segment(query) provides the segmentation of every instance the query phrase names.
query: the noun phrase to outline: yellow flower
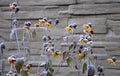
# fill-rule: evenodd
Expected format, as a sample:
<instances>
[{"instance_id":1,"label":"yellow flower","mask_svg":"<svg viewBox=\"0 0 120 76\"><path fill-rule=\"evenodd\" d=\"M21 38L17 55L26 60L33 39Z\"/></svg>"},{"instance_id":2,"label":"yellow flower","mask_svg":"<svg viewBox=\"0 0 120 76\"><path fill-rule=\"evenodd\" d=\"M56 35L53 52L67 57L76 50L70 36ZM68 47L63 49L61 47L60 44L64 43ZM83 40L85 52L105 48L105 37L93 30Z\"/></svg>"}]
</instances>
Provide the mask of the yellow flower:
<instances>
[{"instance_id":1,"label":"yellow flower","mask_svg":"<svg viewBox=\"0 0 120 76\"><path fill-rule=\"evenodd\" d=\"M83 42L87 43L88 41L89 40L85 38L84 37Z\"/></svg>"},{"instance_id":2,"label":"yellow flower","mask_svg":"<svg viewBox=\"0 0 120 76\"><path fill-rule=\"evenodd\" d=\"M80 41L80 44L85 43L87 43L89 41L85 38L83 39L78 40Z\"/></svg>"},{"instance_id":3,"label":"yellow flower","mask_svg":"<svg viewBox=\"0 0 120 76\"><path fill-rule=\"evenodd\" d=\"M110 64L115 66L117 64L113 61L114 60L110 58L106 60L110 63Z\"/></svg>"},{"instance_id":4,"label":"yellow flower","mask_svg":"<svg viewBox=\"0 0 120 76\"><path fill-rule=\"evenodd\" d=\"M39 20L40 25L41 25L45 26L46 22L45 20Z\"/></svg>"},{"instance_id":5,"label":"yellow flower","mask_svg":"<svg viewBox=\"0 0 120 76\"><path fill-rule=\"evenodd\" d=\"M45 25L49 28L53 27L51 26L53 25L47 22L46 23Z\"/></svg>"},{"instance_id":6,"label":"yellow flower","mask_svg":"<svg viewBox=\"0 0 120 76\"><path fill-rule=\"evenodd\" d=\"M92 29L89 25L85 24L83 26L84 30L85 28L89 33Z\"/></svg>"},{"instance_id":7,"label":"yellow flower","mask_svg":"<svg viewBox=\"0 0 120 76\"><path fill-rule=\"evenodd\" d=\"M85 57L86 55L82 53L77 54L79 55L81 59L85 59Z\"/></svg>"},{"instance_id":8,"label":"yellow flower","mask_svg":"<svg viewBox=\"0 0 120 76\"><path fill-rule=\"evenodd\" d=\"M38 27L41 26L37 23L33 25L36 27Z\"/></svg>"},{"instance_id":9,"label":"yellow flower","mask_svg":"<svg viewBox=\"0 0 120 76\"><path fill-rule=\"evenodd\" d=\"M56 58L60 58L61 54L61 52L54 52L53 51L52 56Z\"/></svg>"},{"instance_id":10,"label":"yellow flower","mask_svg":"<svg viewBox=\"0 0 120 76\"><path fill-rule=\"evenodd\" d=\"M72 28L68 26L65 28L66 31L72 33L74 31L73 28Z\"/></svg>"}]
</instances>

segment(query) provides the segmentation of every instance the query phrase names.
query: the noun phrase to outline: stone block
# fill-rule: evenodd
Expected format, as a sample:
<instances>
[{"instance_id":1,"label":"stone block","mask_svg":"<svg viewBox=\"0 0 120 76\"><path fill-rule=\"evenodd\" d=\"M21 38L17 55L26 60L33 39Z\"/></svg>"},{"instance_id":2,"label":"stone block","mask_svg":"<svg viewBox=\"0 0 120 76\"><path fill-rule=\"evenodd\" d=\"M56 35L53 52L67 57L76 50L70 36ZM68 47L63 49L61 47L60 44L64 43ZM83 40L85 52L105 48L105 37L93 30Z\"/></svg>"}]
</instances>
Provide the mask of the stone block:
<instances>
[{"instance_id":1,"label":"stone block","mask_svg":"<svg viewBox=\"0 0 120 76\"><path fill-rule=\"evenodd\" d=\"M77 0L78 3L115 3L120 2L120 0L93 0L95 1L91 0Z\"/></svg>"},{"instance_id":2,"label":"stone block","mask_svg":"<svg viewBox=\"0 0 120 76\"><path fill-rule=\"evenodd\" d=\"M111 30L117 35L120 35L119 29L120 31L120 24L119 26L120 22L120 21L118 21L108 20L107 23L108 23L108 27L112 29Z\"/></svg>"},{"instance_id":3,"label":"stone block","mask_svg":"<svg viewBox=\"0 0 120 76\"><path fill-rule=\"evenodd\" d=\"M35 1L32 0L28 1L22 0L17 2L19 3L17 4L22 5L64 5L75 4L75 0L33 0ZM10 5L8 4L12 3L12 1L6 0L1 0L0 3L0 5Z\"/></svg>"},{"instance_id":4,"label":"stone block","mask_svg":"<svg viewBox=\"0 0 120 76\"><path fill-rule=\"evenodd\" d=\"M77 15L98 15L102 14L100 15L104 14L102 15L107 14L115 14L120 13L120 11L119 13L120 7L119 9L120 5L118 4L80 4L78 5L70 5L68 9L68 14Z\"/></svg>"}]
</instances>

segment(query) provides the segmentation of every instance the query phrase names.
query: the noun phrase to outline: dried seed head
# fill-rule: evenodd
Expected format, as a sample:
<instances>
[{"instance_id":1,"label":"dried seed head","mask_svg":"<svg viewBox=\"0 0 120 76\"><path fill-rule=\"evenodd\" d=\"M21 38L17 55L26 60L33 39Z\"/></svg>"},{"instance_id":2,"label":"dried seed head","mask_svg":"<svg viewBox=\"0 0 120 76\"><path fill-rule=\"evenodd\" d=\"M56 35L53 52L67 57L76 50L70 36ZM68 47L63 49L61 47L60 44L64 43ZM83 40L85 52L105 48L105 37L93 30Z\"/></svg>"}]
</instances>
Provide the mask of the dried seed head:
<instances>
[{"instance_id":1,"label":"dried seed head","mask_svg":"<svg viewBox=\"0 0 120 76\"><path fill-rule=\"evenodd\" d=\"M92 23L88 23L89 26L92 27Z\"/></svg>"},{"instance_id":2,"label":"dried seed head","mask_svg":"<svg viewBox=\"0 0 120 76\"><path fill-rule=\"evenodd\" d=\"M52 20L51 19L47 21L49 24L52 24Z\"/></svg>"},{"instance_id":3,"label":"dried seed head","mask_svg":"<svg viewBox=\"0 0 120 76\"><path fill-rule=\"evenodd\" d=\"M94 65L89 65L88 68L88 76L94 76L95 74L95 69Z\"/></svg>"},{"instance_id":4,"label":"dried seed head","mask_svg":"<svg viewBox=\"0 0 120 76\"><path fill-rule=\"evenodd\" d=\"M43 20L47 22L47 17L44 17Z\"/></svg>"},{"instance_id":5,"label":"dried seed head","mask_svg":"<svg viewBox=\"0 0 120 76\"><path fill-rule=\"evenodd\" d=\"M16 7L18 5L17 2L13 2L12 5L14 5Z\"/></svg>"},{"instance_id":6,"label":"dried seed head","mask_svg":"<svg viewBox=\"0 0 120 76\"><path fill-rule=\"evenodd\" d=\"M114 57L112 57L112 59L115 63L117 59L114 55Z\"/></svg>"},{"instance_id":7,"label":"dried seed head","mask_svg":"<svg viewBox=\"0 0 120 76\"><path fill-rule=\"evenodd\" d=\"M55 21L55 25L57 25L59 23L59 19L56 19Z\"/></svg>"}]
</instances>

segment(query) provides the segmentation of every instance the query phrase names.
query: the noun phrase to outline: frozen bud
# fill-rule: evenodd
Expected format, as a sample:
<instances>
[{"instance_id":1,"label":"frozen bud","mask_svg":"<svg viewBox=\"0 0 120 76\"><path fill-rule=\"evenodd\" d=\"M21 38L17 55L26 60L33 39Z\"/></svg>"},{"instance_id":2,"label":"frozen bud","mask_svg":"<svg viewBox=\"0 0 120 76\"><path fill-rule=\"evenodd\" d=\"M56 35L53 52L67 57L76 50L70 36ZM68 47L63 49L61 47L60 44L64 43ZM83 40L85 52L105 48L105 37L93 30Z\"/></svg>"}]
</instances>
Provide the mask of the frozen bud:
<instances>
[{"instance_id":1,"label":"frozen bud","mask_svg":"<svg viewBox=\"0 0 120 76\"><path fill-rule=\"evenodd\" d=\"M16 7L17 6L17 2L13 2L12 5L14 5Z\"/></svg>"},{"instance_id":2,"label":"frozen bud","mask_svg":"<svg viewBox=\"0 0 120 76\"><path fill-rule=\"evenodd\" d=\"M72 28L73 28L73 24L69 24L68 26Z\"/></svg>"},{"instance_id":3,"label":"frozen bud","mask_svg":"<svg viewBox=\"0 0 120 76\"><path fill-rule=\"evenodd\" d=\"M117 59L116 57L112 57L112 59L115 63Z\"/></svg>"},{"instance_id":4,"label":"frozen bud","mask_svg":"<svg viewBox=\"0 0 120 76\"><path fill-rule=\"evenodd\" d=\"M92 27L92 23L88 23L89 26Z\"/></svg>"},{"instance_id":5,"label":"frozen bud","mask_svg":"<svg viewBox=\"0 0 120 76\"><path fill-rule=\"evenodd\" d=\"M97 58L98 58L96 54L94 54L93 59L97 60Z\"/></svg>"},{"instance_id":6,"label":"frozen bud","mask_svg":"<svg viewBox=\"0 0 120 76\"><path fill-rule=\"evenodd\" d=\"M53 42L51 45L53 48L55 46Z\"/></svg>"},{"instance_id":7,"label":"frozen bud","mask_svg":"<svg viewBox=\"0 0 120 76\"><path fill-rule=\"evenodd\" d=\"M45 43L43 45L45 49L48 45L46 44L48 43Z\"/></svg>"},{"instance_id":8,"label":"frozen bud","mask_svg":"<svg viewBox=\"0 0 120 76\"><path fill-rule=\"evenodd\" d=\"M8 76L14 76L13 70L12 72L11 70L5 75Z\"/></svg>"},{"instance_id":9,"label":"frozen bud","mask_svg":"<svg viewBox=\"0 0 120 76\"><path fill-rule=\"evenodd\" d=\"M15 13L18 13L20 9L18 8L20 7L16 7Z\"/></svg>"},{"instance_id":10,"label":"frozen bud","mask_svg":"<svg viewBox=\"0 0 120 76\"><path fill-rule=\"evenodd\" d=\"M103 73L103 67L99 65L98 67L97 65L97 71L101 73L102 71Z\"/></svg>"},{"instance_id":11,"label":"frozen bud","mask_svg":"<svg viewBox=\"0 0 120 76\"><path fill-rule=\"evenodd\" d=\"M0 48L2 54L3 52L3 51L6 47L4 42L0 42Z\"/></svg>"},{"instance_id":12,"label":"frozen bud","mask_svg":"<svg viewBox=\"0 0 120 76\"><path fill-rule=\"evenodd\" d=\"M16 55L12 55L9 57L16 58Z\"/></svg>"},{"instance_id":13,"label":"frozen bud","mask_svg":"<svg viewBox=\"0 0 120 76\"><path fill-rule=\"evenodd\" d=\"M47 76L47 71L42 71L40 74L40 76Z\"/></svg>"},{"instance_id":14,"label":"frozen bud","mask_svg":"<svg viewBox=\"0 0 120 76\"><path fill-rule=\"evenodd\" d=\"M67 41L68 39L68 37L66 36L62 38L64 39L62 40Z\"/></svg>"},{"instance_id":15,"label":"frozen bud","mask_svg":"<svg viewBox=\"0 0 120 76\"><path fill-rule=\"evenodd\" d=\"M15 19L13 20L12 21L12 25L17 25L17 20Z\"/></svg>"},{"instance_id":16,"label":"frozen bud","mask_svg":"<svg viewBox=\"0 0 120 76\"><path fill-rule=\"evenodd\" d=\"M5 49L6 47L4 42L0 42L0 47L1 49Z\"/></svg>"},{"instance_id":17,"label":"frozen bud","mask_svg":"<svg viewBox=\"0 0 120 76\"><path fill-rule=\"evenodd\" d=\"M47 22L47 17L44 17L43 20Z\"/></svg>"},{"instance_id":18,"label":"frozen bud","mask_svg":"<svg viewBox=\"0 0 120 76\"><path fill-rule=\"evenodd\" d=\"M43 42L45 42L49 39L48 38L47 36L43 36L42 39Z\"/></svg>"},{"instance_id":19,"label":"frozen bud","mask_svg":"<svg viewBox=\"0 0 120 76\"><path fill-rule=\"evenodd\" d=\"M47 23L52 24L52 20L51 19L47 21L49 22Z\"/></svg>"},{"instance_id":20,"label":"frozen bud","mask_svg":"<svg viewBox=\"0 0 120 76\"><path fill-rule=\"evenodd\" d=\"M88 41L92 41L92 38L91 37L87 35L86 38Z\"/></svg>"},{"instance_id":21,"label":"frozen bud","mask_svg":"<svg viewBox=\"0 0 120 76\"><path fill-rule=\"evenodd\" d=\"M29 26L31 26L31 22L29 21L28 21L24 23L24 25Z\"/></svg>"},{"instance_id":22,"label":"frozen bud","mask_svg":"<svg viewBox=\"0 0 120 76\"><path fill-rule=\"evenodd\" d=\"M73 23L72 26L75 30L77 26L77 23Z\"/></svg>"},{"instance_id":23,"label":"frozen bud","mask_svg":"<svg viewBox=\"0 0 120 76\"><path fill-rule=\"evenodd\" d=\"M80 39L83 39L84 37L84 35L80 35Z\"/></svg>"},{"instance_id":24,"label":"frozen bud","mask_svg":"<svg viewBox=\"0 0 120 76\"><path fill-rule=\"evenodd\" d=\"M59 23L59 19L56 19L55 21L55 25L57 25Z\"/></svg>"},{"instance_id":25,"label":"frozen bud","mask_svg":"<svg viewBox=\"0 0 120 76\"><path fill-rule=\"evenodd\" d=\"M94 76L95 74L95 69L94 65L89 65L88 68L88 76Z\"/></svg>"}]
</instances>

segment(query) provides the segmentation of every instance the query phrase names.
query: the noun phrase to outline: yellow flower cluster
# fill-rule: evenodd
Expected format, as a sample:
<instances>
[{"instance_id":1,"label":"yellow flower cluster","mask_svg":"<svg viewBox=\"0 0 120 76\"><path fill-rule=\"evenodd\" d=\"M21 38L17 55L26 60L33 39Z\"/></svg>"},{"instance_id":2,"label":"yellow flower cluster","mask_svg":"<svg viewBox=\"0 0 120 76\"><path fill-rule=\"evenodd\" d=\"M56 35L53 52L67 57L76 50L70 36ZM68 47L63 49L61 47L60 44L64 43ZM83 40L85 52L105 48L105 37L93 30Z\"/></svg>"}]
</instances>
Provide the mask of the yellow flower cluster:
<instances>
[{"instance_id":1,"label":"yellow flower cluster","mask_svg":"<svg viewBox=\"0 0 120 76\"><path fill-rule=\"evenodd\" d=\"M62 53L58 51L54 51L56 52L52 52L52 56L56 58L60 58L60 57Z\"/></svg>"},{"instance_id":2,"label":"yellow flower cluster","mask_svg":"<svg viewBox=\"0 0 120 76\"><path fill-rule=\"evenodd\" d=\"M85 59L86 56L87 55L80 50L77 50L76 53L80 58L81 59Z\"/></svg>"},{"instance_id":3,"label":"yellow flower cluster","mask_svg":"<svg viewBox=\"0 0 120 76\"><path fill-rule=\"evenodd\" d=\"M66 27L65 28L66 31L70 33L73 33L74 31L75 28L76 30L77 24L75 23L73 23L71 24Z\"/></svg>"},{"instance_id":4,"label":"yellow flower cluster","mask_svg":"<svg viewBox=\"0 0 120 76\"><path fill-rule=\"evenodd\" d=\"M43 20L39 20L39 24L43 26L45 26L49 28L52 28L53 25L50 23L49 23L46 21L42 19Z\"/></svg>"},{"instance_id":5,"label":"yellow flower cluster","mask_svg":"<svg viewBox=\"0 0 120 76\"><path fill-rule=\"evenodd\" d=\"M68 27L65 27L65 30L70 33L73 33L74 32L73 28L69 27L71 26L66 26Z\"/></svg>"},{"instance_id":6,"label":"yellow flower cluster","mask_svg":"<svg viewBox=\"0 0 120 76\"><path fill-rule=\"evenodd\" d=\"M95 36L93 35L94 33L92 29L92 24L90 23L86 24L84 24L83 26L84 30L85 28L84 33L91 36Z\"/></svg>"},{"instance_id":7,"label":"yellow flower cluster","mask_svg":"<svg viewBox=\"0 0 120 76\"><path fill-rule=\"evenodd\" d=\"M112 65L116 65L117 64L113 61L114 60L110 58L106 60Z\"/></svg>"},{"instance_id":8,"label":"yellow flower cluster","mask_svg":"<svg viewBox=\"0 0 120 76\"><path fill-rule=\"evenodd\" d=\"M117 58L115 57L111 57L113 58L108 58L107 60L110 64L115 66L116 64L116 62Z\"/></svg>"}]
</instances>

